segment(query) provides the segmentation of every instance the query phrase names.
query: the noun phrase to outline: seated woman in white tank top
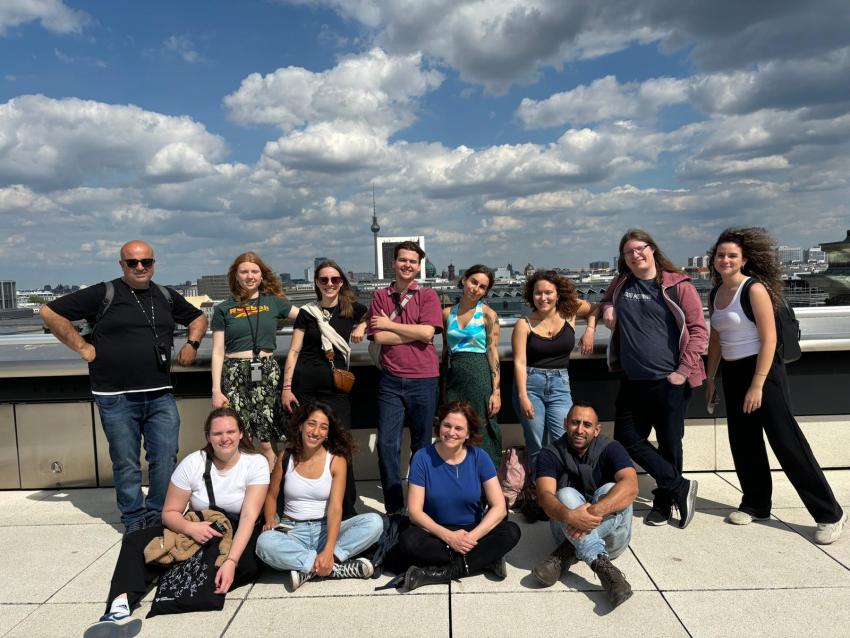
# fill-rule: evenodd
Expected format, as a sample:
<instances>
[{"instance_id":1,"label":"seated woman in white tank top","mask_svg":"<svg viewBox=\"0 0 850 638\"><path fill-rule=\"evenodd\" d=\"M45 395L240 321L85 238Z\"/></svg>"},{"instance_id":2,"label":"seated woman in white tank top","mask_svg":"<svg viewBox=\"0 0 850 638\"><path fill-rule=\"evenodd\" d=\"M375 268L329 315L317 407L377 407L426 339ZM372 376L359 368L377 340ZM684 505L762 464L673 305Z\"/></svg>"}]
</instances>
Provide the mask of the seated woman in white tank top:
<instances>
[{"instance_id":1,"label":"seated woman in white tank top","mask_svg":"<svg viewBox=\"0 0 850 638\"><path fill-rule=\"evenodd\" d=\"M290 420L287 426L287 448L278 455L272 474L270 488L264 505L265 530L258 539L256 553L269 566L282 571L290 571L293 591L306 581L315 577L346 578L369 578L373 572L373 566L367 558L352 558L376 542L383 531L383 519L376 513L361 514L342 521L342 501L345 490L347 464L351 462L353 444L350 435L328 405L318 401L304 405ZM283 489L283 510L278 513L278 498Z\"/></svg>"}]
</instances>

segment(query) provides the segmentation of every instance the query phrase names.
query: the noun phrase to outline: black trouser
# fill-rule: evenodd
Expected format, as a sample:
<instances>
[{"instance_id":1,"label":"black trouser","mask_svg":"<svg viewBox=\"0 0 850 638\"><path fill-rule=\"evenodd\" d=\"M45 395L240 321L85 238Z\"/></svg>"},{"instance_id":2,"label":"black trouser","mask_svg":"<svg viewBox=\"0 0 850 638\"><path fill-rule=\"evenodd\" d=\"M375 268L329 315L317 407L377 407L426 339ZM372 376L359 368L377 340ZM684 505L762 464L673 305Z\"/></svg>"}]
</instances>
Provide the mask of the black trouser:
<instances>
[{"instance_id":1,"label":"black trouser","mask_svg":"<svg viewBox=\"0 0 850 638\"><path fill-rule=\"evenodd\" d=\"M505 519L483 537L471 551L464 555L467 568L470 573L484 568L496 562L511 550L519 541L521 533L519 527L514 523ZM422 567L429 566L440 566L450 564L454 557L460 556L445 543L420 527L413 525L402 533L399 542L402 549L412 564ZM444 525L448 529L453 530L464 529L470 532L477 525L462 526Z\"/></svg>"},{"instance_id":2,"label":"black trouser","mask_svg":"<svg viewBox=\"0 0 850 638\"><path fill-rule=\"evenodd\" d=\"M667 510L674 499L687 491L687 481L682 477L684 424L685 414L691 391L687 382L675 386L665 379L657 380L631 380L623 378L615 404L615 439L624 445L631 458L655 479L658 487L654 490L655 505ZM654 425L658 447L654 446L647 440Z\"/></svg>"},{"instance_id":3,"label":"black trouser","mask_svg":"<svg viewBox=\"0 0 850 638\"><path fill-rule=\"evenodd\" d=\"M159 525L132 532L124 536L118 559L113 574L106 608L107 614L114 599L125 592L131 609L144 596L155 579L170 567L153 564L145 564L144 549L153 538L163 535L163 527ZM256 540L263 529L257 525L237 565L231 590L254 581L261 571L263 564L255 553Z\"/></svg>"},{"instance_id":4,"label":"black trouser","mask_svg":"<svg viewBox=\"0 0 850 638\"><path fill-rule=\"evenodd\" d=\"M763 431L782 468L816 523L833 523L839 520L843 513L790 408L790 398L784 364L775 357L762 390L762 403L760 408L749 414L743 412L744 399L755 372L757 355L734 361L722 361L722 377L727 415L729 441L736 471L743 493L740 510L758 517L768 517L771 510L772 483L769 462L764 442Z\"/></svg>"},{"instance_id":5,"label":"black trouser","mask_svg":"<svg viewBox=\"0 0 850 638\"><path fill-rule=\"evenodd\" d=\"M351 427L351 408L348 394L337 392L332 384L332 375L330 389L326 385L329 367L316 370L312 367L300 366L294 371L292 391L302 406L312 400L317 400L328 404L341 421L346 429L350 431ZM343 518L347 519L358 514L355 507L357 500L356 486L352 461L347 466L346 488L343 497Z\"/></svg>"}]
</instances>

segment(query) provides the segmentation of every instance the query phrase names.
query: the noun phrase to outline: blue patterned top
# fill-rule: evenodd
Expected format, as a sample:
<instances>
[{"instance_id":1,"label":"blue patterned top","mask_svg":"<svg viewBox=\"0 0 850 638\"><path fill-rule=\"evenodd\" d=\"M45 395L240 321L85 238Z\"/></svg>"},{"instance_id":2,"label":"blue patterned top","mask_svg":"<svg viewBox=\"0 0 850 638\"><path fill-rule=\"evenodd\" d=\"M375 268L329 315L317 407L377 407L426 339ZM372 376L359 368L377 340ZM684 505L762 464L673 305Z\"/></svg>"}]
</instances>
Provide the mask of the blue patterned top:
<instances>
[{"instance_id":1,"label":"blue patterned top","mask_svg":"<svg viewBox=\"0 0 850 638\"><path fill-rule=\"evenodd\" d=\"M479 301L475 308L472 318L464 329L460 327L457 320L457 312L459 304L452 307L449 314L447 324L447 337L449 348L452 353L465 352L485 353L487 340L484 316L483 304Z\"/></svg>"}]
</instances>

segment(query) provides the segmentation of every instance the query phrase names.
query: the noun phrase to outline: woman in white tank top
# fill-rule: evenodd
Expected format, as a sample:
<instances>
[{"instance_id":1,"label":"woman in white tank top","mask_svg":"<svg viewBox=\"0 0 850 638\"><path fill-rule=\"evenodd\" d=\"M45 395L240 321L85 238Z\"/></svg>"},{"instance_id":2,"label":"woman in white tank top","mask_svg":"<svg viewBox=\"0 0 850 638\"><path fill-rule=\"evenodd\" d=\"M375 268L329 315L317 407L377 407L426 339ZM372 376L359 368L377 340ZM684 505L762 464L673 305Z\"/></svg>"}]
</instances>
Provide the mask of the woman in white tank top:
<instances>
[{"instance_id":1,"label":"woman in white tank top","mask_svg":"<svg viewBox=\"0 0 850 638\"><path fill-rule=\"evenodd\" d=\"M771 509L772 481L764 440L765 434L784 471L818 526L814 538L817 543L830 544L839 538L847 517L838 504L791 410L786 373L783 361L776 353L777 336L774 310L782 290L781 272L773 250L775 242L762 228L725 229L711 251L711 269L717 286L711 309L711 332L709 340L706 391L707 400L713 400L715 380L722 359L722 376L730 446L742 493L741 505L725 519L730 523L740 525L769 518ZM747 300L751 309L752 320L744 309Z\"/></svg>"},{"instance_id":2,"label":"woman in white tank top","mask_svg":"<svg viewBox=\"0 0 850 638\"><path fill-rule=\"evenodd\" d=\"M351 461L354 446L349 434L328 404L316 401L303 405L287 424L287 448L277 456L271 478L270 489L264 505L265 530L257 541L257 555L267 564L276 569L290 572L292 591L304 582L315 577L346 578L369 578L374 571L369 559L355 557L378 540L383 530L383 523L379 514L369 513L342 520L342 502L346 484L347 466ZM278 511L279 496L282 489L283 507Z\"/></svg>"}]
</instances>

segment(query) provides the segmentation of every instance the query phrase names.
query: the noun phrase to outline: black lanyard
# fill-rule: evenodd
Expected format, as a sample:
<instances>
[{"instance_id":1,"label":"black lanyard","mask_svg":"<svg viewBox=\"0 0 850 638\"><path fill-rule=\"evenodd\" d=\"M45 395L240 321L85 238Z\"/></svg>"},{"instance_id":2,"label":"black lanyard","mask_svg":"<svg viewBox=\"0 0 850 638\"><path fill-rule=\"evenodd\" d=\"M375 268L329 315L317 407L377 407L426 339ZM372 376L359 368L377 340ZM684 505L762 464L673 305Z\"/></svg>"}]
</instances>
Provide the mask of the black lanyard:
<instances>
[{"instance_id":1,"label":"black lanyard","mask_svg":"<svg viewBox=\"0 0 850 638\"><path fill-rule=\"evenodd\" d=\"M156 341L158 342L158 336L155 325L155 313L153 297L153 291L149 289L151 308L151 315L149 317L134 290L131 289L132 294L153 333Z\"/></svg>"},{"instance_id":2,"label":"black lanyard","mask_svg":"<svg viewBox=\"0 0 850 638\"><path fill-rule=\"evenodd\" d=\"M259 355L260 351L258 345L260 314L260 308L261 296L258 296L256 306L256 327L251 325L250 315L248 312L248 306L242 306L242 309L245 313L252 339L252 351L255 358Z\"/></svg>"}]
</instances>

